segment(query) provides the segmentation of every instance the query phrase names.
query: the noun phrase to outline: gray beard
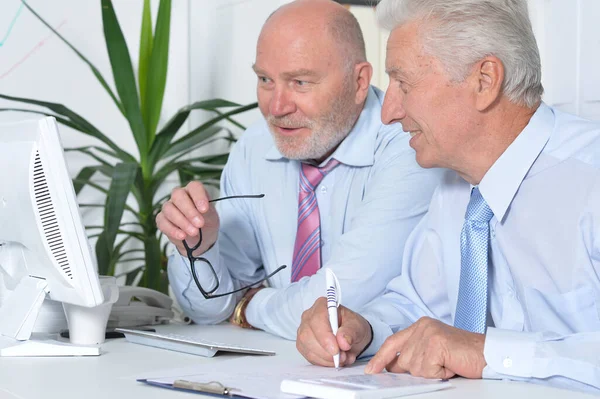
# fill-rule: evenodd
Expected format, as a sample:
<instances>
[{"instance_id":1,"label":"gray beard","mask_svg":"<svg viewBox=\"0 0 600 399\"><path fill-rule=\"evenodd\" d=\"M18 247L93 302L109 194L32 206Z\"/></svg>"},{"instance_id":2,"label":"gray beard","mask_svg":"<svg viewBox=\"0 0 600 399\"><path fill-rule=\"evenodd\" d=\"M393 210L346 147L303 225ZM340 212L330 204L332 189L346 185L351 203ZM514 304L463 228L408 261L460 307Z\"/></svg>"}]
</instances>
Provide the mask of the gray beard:
<instances>
[{"instance_id":1,"label":"gray beard","mask_svg":"<svg viewBox=\"0 0 600 399\"><path fill-rule=\"evenodd\" d=\"M302 160L319 159L323 157L336 147L347 137L354 125L357 119L353 112L354 106L351 93L342 93L340 97L347 101L336 101L326 115L320 118L317 122L310 120L305 123L306 127L312 130L312 135L302 143L297 137L287 137L281 136L271 131L277 148L284 157L295 160ZM269 115L267 119L269 124L279 120Z\"/></svg>"}]
</instances>

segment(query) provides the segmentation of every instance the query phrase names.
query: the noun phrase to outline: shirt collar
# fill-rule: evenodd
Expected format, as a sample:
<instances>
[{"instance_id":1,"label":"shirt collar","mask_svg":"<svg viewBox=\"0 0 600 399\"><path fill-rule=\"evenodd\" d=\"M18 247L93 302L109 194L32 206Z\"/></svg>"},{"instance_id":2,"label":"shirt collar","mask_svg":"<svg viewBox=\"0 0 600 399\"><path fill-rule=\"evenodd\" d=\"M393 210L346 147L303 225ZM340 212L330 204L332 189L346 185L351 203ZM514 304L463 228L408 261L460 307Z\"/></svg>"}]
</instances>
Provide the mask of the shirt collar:
<instances>
[{"instance_id":1,"label":"shirt collar","mask_svg":"<svg viewBox=\"0 0 600 399\"><path fill-rule=\"evenodd\" d=\"M554 127L554 115L552 109L542 102L525 128L517 137L492 166L484 176L479 185L479 189L483 197L493 212L497 220L501 223L522 182L548 141Z\"/></svg>"},{"instance_id":2,"label":"shirt collar","mask_svg":"<svg viewBox=\"0 0 600 399\"><path fill-rule=\"evenodd\" d=\"M381 109L382 93L371 85L362 111L356 123L348 135L340 144L331 157L346 165L359 167L362 166L372 166L374 162L374 157L377 134L382 123L380 117ZM274 143L266 153L265 159L272 161L286 159L279 151Z\"/></svg>"}]
</instances>

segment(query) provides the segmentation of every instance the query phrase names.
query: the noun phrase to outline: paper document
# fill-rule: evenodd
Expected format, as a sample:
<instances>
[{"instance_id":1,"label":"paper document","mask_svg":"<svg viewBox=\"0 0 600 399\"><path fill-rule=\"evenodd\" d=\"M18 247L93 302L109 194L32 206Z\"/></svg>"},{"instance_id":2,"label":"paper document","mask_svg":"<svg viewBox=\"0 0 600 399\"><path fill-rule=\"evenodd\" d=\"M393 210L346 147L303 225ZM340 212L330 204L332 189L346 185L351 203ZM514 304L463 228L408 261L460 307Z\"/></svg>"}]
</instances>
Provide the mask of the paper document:
<instances>
[{"instance_id":1,"label":"paper document","mask_svg":"<svg viewBox=\"0 0 600 399\"><path fill-rule=\"evenodd\" d=\"M216 363L205 363L186 370L180 369L181 374L177 375L167 372L163 373L169 377L156 377L157 373L151 378L143 378L144 382L162 386L172 386L175 381L187 381L193 383L206 384L212 382L217 382L230 390L231 394L257 399L286 399L303 397L282 393L280 387L283 380L326 378L333 378L343 376L364 375L364 368L367 362L361 362L349 367L344 367L340 369L328 368L305 364L299 365L295 362L276 361L272 358L241 357Z\"/></svg>"}]
</instances>

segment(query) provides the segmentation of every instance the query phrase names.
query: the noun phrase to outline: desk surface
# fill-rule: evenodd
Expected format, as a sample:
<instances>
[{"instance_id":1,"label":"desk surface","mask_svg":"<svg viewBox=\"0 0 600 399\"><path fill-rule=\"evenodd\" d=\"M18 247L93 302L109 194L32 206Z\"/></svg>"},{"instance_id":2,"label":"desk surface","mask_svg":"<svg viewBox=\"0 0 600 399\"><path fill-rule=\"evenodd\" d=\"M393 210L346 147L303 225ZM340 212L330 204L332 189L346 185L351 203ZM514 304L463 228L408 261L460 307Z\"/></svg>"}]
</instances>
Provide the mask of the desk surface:
<instances>
[{"instance_id":1,"label":"desk surface","mask_svg":"<svg viewBox=\"0 0 600 399\"><path fill-rule=\"evenodd\" d=\"M66 358L0 358L0 398L37 399L41 398L82 399L133 398L154 399L199 397L188 393L172 391L149 386L135 381L136 377L160 376L160 371L196 365L201 362L220 362L237 356L229 354L208 358L175 352L129 343L122 339L114 339L106 342L102 347L102 355L98 357ZM417 396L424 399L461 399L465 398L508 399L512 398L545 399L567 398L571 399L596 398L596 396L531 384L502 381L452 379L453 389ZM159 331L201 336L206 339L225 342L238 342L278 352L276 357L263 357L265 362L280 361L282 357L294 365L306 363L296 350L294 342L284 340L260 331L243 330L230 325L208 326L184 326L171 325L158 327Z\"/></svg>"}]
</instances>

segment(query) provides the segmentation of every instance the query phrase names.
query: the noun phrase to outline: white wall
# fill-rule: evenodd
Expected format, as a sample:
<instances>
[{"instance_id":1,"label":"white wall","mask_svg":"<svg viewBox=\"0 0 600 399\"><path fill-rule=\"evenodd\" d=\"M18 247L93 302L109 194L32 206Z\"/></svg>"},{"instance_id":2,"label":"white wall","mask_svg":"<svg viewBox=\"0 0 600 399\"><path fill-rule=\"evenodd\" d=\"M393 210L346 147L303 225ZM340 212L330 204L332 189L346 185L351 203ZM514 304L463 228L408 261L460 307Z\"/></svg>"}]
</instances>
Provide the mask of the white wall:
<instances>
[{"instance_id":1,"label":"white wall","mask_svg":"<svg viewBox=\"0 0 600 399\"><path fill-rule=\"evenodd\" d=\"M290 0L174 0L168 81L162 123L182 105L198 100L219 97L245 104L255 101L255 77L250 67L254 61L256 40L263 22L272 11ZM0 48L0 93L44 99L61 103L71 107L95 124L128 151L135 152L135 145L124 119L85 65L25 9L21 13L8 38ZM600 0L530 0L531 16L541 52L546 101L561 108L587 117L600 119L600 28L596 22L600 19ZM99 1L57 0L50 2L42 0L30 0L29 3L92 61L112 85L108 58L104 44ZM387 77L384 72L386 33L377 30L373 8L352 6L352 10L361 22L367 43L368 58L375 66L374 84L387 88ZM136 67L141 17L141 0L121 0L114 3ZM0 10L0 42L20 4L20 0L3 0ZM63 138L66 146L82 145L94 141L63 128ZM240 121L247 125L260 116L256 110L240 116ZM208 115L198 112L192 114L188 128L201 122ZM72 157L70 164L73 173L89 161ZM0 113L0 121L21 118L23 114ZM153 0L155 16L158 1ZM0 100L0 107L8 104Z\"/></svg>"},{"instance_id":2,"label":"white wall","mask_svg":"<svg viewBox=\"0 0 600 399\"><path fill-rule=\"evenodd\" d=\"M600 120L600 25L600 0L529 0L530 16L539 47L542 63L543 82L545 89L544 101L563 110L591 119ZM203 70L215 78L208 89L199 74L197 83L192 76L192 96L211 95L237 99L242 102L254 101L255 78L250 69L255 53L255 44L262 22L277 6L289 2L281 0L225 0L217 6L208 0L203 0L192 4L192 12L196 17L203 14L209 24L191 25L192 32L205 33L204 37L198 34L192 34L192 70ZM387 87L388 79L385 73L385 50L388 33L377 29L374 8L359 6L350 6L361 25L367 46L367 58L374 66L373 83L383 89ZM248 122L259 115L255 113L245 115L244 122ZM227 27L220 33L212 27ZM211 12L203 9L208 1ZM208 44L195 46L202 41Z\"/></svg>"},{"instance_id":3,"label":"white wall","mask_svg":"<svg viewBox=\"0 0 600 399\"><path fill-rule=\"evenodd\" d=\"M161 124L182 106L197 100L219 97L245 104L255 101L256 78L251 69L255 56L256 41L262 24L272 11L291 0L173 0L169 71ZM0 5L0 93L46 100L65 104L89 120L126 150L135 153L135 145L127 124L107 95L96 81L88 67L26 10L22 10L9 36L4 40L10 24L20 5L20 0L3 0ZM586 117L600 120L600 25L600 0L529 0L532 21L541 51L546 102L563 109ZM93 62L113 87L113 82L103 37L100 0L29 0L30 4ZM367 43L367 55L375 68L374 83L385 90L388 81L384 71L387 34L376 29L373 8L353 6L352 10L362 25ZM142 0L117 0L114 4L131 53L135 70L137 63ZM61 133L65 147L97 144L94 140L63 127ZM91 163L88 159L69 154L68 159L71 174L75 175L83 165ZM196 111L183 131L201 123L208 115ZM24 118L25 114L0 112L0 122ZM249 124L260 116L255 110L237 118L244 124ZM86 222L96 224L98 214L83 215ZM97 193L89 192L90 202L98 199ZM159 0L152 0L155 16ZM0 108L10 105L0 99Z\"/></svg>"},{"instance_id":4,"label":"white wall","mask_svg":"<svg viewBox=\"0 0 600 399\"><path fill-rule=\"evenodd\" d=\"M61 103L83 116L130 153L137 154L134 141L126 121L104 90L95 79L89 67L32 15L27 9L23 9L4 44L0 48L0 93ZM62 0L58 1L30 0L29 4L77 48L97 67L115 91L103 34L100 1ZM173 4L168 82L166 90L162 122L189 101L189 42L188 25L189 5L187 1L175 0ZM141 20L142 0L114 1L118 18L128 44L135 70L137 66ZM4 37L8 27L19 7L21 0L3 0L0 6L0 40ZM60 128L65 147L73 147L97 142L67 128ZM88 160L69 154L69 170L75 174ZM0 116L0 121L14 120L32 115L2 112ZM0 100L0 107L24 107L19 104ZM154 1L154 18L158 2Z\"/></svg>"},{"instance_id":5,"label":"white wall","mask_svg":"<svg viewBox=\"0 0 600 399\"><path fill-rule=\"evenodd\" d=\"M542 81L545 88L544 101L562 110L595 120L600 120L600 27L597 22L600 18L600 0L529 0L530 16L540 51L542 66ZM350 8L361 24L367 44L367 54L369 61L373 63L376 72L372 82L385 90L389 80L385 74L385 49L388 33L376 30L375 11L369 7L352 6Z\"/></svg>"},{"instance_id":6,"label":"white wall","mask_svg":"<svg viewBox=\"0 0 600 399\"><path fill-rule=\"evenodd\" d=\"M597 23L600 19L600 0L529 0L533 26L541 53L543 81L546 92L544 98L547 102L563 110L600 121L600 27Z\"/></svg>"}]
</instances>

